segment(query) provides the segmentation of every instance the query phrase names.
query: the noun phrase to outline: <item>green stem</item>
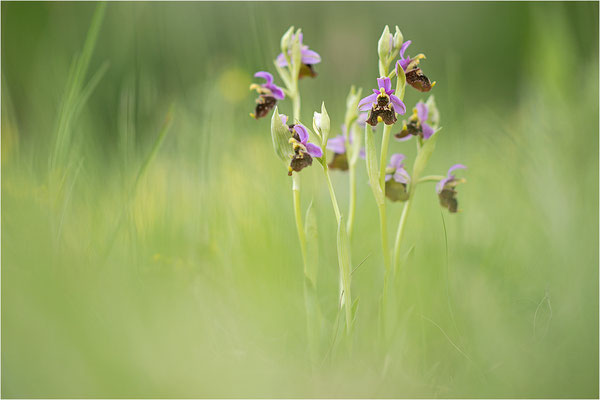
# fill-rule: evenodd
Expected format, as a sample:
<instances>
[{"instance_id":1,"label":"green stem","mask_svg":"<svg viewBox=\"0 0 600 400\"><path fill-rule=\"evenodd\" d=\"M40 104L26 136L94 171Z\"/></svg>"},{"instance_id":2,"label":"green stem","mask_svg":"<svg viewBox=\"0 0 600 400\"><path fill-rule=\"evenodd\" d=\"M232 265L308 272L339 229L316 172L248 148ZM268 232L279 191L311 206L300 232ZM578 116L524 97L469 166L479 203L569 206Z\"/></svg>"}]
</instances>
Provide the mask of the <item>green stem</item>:
<instances>
[{"instance_id":1,"label":"green stem","mask_svg":"<svg viewBox=\"0 0 600 400\"><path fill-rule=\"evenodd\" d=\"M384 287L387 286L387 280L391 267L390 252L389 250L387 228L386 213L385 201L383 204L378 204L379 213L380 221L380 233L381 237L382 245L383 256L385 269L384 282Z\"/></svg>"},{"instance_id":2,"label":"green stem","mask_svg":"<svg viewBox=\"0 0 600 400\"><path fill-rule=\"evenodd\" d=\"M352 235L356 204L356 171L355 164L349 164L349 177L350 189L349 198L350 196L349 205L349 214L347 224L347 232L350 241L352 237Z\"/></svg>"},{"instance_id":3,"label":"green stem","mask_svg":"<svg viewBox=\"0 0 600 400\"><path fill-rule=\"evenodd\" d=\"M385 269L384 284L384 289L387 285L387 279L391 269L390 254L388 243L386 212L385 199L383 203L378 205L379 210L381 237ZM392 127L392 125L385 125L383 131L380 161L379 182L383 193L385 196L385 177L386 161L390 135Z\"/></svg>"},{"instance_id":4,"label":"green stem","mask_svg":"<svg viewBox=\"0 0 600 400\"><path fill-rule=\"evenodd\" d=\"M339 208L334 190L329 173L327 164L324 164L323 168L326 179L328 186L333 207L336 218L337 223L339 224L341 219L341 214Z\"/></svg>"},{"instance_id":5,"label":"green stem","mask_svg":"<svg viewBox=\"0 0 600 400\"><path fill-rule=\"evenodd\" d=\"M427 182L432 181L437 182L441 180L446 178L445 176L441 175L428 175L430 176L425 176L419 179L418 182L419 183Z\"/></svg>"},{"instance_id":6,"label":"green stem","mask_svg":"<svg viewBox=\"0 0 600 400\"><path fill-rule=\"evenodd\" d=\"M304 270L305 275L309 274L308 273L307 262L307 249L305 233L303 225L302 215L300 201L300 183L298 174L293 174L292 178L293 180L293 202L295 214L295 220L300 244Z\"/></svg>"},{"instance_id":7,"label":"green stem","mask_svg":"<svg viewBox=\"0 0 600 400\"><path fill-rule=\"evenodd\" d=\"M390 136L392 125L384 125L382 140L381 152L380 159L380 166L379 181L382 188L384 195L385 193L385 172L387 164L386 162Z\"/></svg>"},{"instance_id":8,"label":"green stem","mask_svg":"<svg viewBox=\"0 0 600 400\"><path fill-rule=\"evenodd\" d=\"M398 273L399 258L399 254L402 240L404 235L404 231L408 214L410 210L412 203L412 193L416 188L416 184L411 190L409 197L404 206L399 223L396 236L394 250L394 256L393 260L394 268L394 274Z\"/></svg>"},{"instance_id":9,"label":"green stem","mask_svg":"<svg viewBox=\"0 0 600 400\"><path fill-rule=\"evenodd\" d=\"M299 120L300 114L300 95L297 86L297 81L294 95L292 96L293 104L293 113L294 121L291 123L297 123L295 122Z\"/></svg>"},{"instance_id":10,"label":"green stem","mask_svg":"<svg viewBox=\"0 0 600 400\"><path fill-rule=\"evenodd\" d=\"M346 329L349 334L351 330L352 314L351 307L352 309L351 284L351 275L350 266L342 262L343 254L338 253L338 261L340 268L340 279L344 293L343 297L344 299L345 312L346 316ZM338 225L338 229L348 229L345 227L339 225L342 223L342 219L335 193L331 180L327 164L323 163L323 168L327 183L336 219ZM343 249L347 252L348 262L350 262L350 249Z\"/></svg>"}]
</instances>

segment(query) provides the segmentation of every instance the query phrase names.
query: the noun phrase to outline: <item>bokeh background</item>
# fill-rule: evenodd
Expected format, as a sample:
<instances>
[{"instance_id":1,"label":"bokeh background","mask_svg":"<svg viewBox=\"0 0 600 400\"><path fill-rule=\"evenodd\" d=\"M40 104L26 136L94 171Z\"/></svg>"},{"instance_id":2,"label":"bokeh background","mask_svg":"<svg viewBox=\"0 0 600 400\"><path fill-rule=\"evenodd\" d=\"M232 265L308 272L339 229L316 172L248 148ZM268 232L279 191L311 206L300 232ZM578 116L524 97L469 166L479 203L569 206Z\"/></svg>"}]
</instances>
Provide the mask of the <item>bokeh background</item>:
<instances>
[{"instance_id":1,"label":"bokeh background","mask_svg":"<svg viewBox=\"0 0 600 400\"><path fill-rule=\"evenodd\" d=\"M2 397L598 397L598 2L474 3L314 3L268 2L210 3L110 3L94 17L98 3L2 3ZM319 361L312 365L308 357L302 281L302 265L293 217L289 177L271 147L269 119L251 120L255 96L247 90L255 70L271 70L281 36L290 25L303 28L305 42L322 55L318 78L301 80L302 118L308 124L324 100L336 131L342 122L346 95L352 83L370 91L377 76L377 41L385 24L398 25L413 43L408 53L425 52L424 72L438 83L434 90L444 128L426 173L443 174L454 162L467 164L467 183L459 188L460 214L442 213L432 184L420 185L407 227L406 258L396 290L392 339L382 341L376 326L383 274L376 209L362 163L358 169L358 211L352 247L354 265L369 256L353 276L353 294L360 299L354 338L334 341L338 302L335 220L319 165L302 172L304 211L312 200L318 226L318 293L324 320ZM332 173L343 213L347 210L348 182L345 173ZM413 141L393 144L389 152L404 152L411 164L415 154ZM391 236L399 218L401 205L388 203ZM409 109L424 96L408 87L406 101ZM291 103L283 101L280 110L291 114Z\"/></svg>"}]
</instances>

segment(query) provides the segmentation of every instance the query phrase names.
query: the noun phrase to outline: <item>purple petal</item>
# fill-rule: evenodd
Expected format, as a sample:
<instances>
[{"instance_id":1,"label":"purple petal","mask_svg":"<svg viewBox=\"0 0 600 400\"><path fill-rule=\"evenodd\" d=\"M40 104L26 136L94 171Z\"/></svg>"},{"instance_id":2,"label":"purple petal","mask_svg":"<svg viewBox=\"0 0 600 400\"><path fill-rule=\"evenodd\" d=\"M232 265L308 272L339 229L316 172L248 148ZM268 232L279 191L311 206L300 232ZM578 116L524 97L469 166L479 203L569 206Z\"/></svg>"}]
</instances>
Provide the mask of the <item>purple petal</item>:
<instances>
[{"instance_id":1,"label":"purple petal","mask_svg":"<svg viewBox=\"0 0 600 400\"><path fill-rule=\"evenodd\" d=\"M264 71L260 71L256 73L255 72L254 77L261 78L266 80L266 82L265 86L273 83L273 75L268 72Z\"/></svg>"},{"instance_id":2,"label":"purple petal","mask_svg":"<svg viewBox=\"0 0 600 400\"><path fill-rule=\"evenodd\" d=\"M294 125L294 129L298 135L302 144L306 145L309 136L307 131L305 127L301 124L299 123Z\"/></svg>"},{"instance_id":3,"label":"purple petal","mask_svg":"<svg viewBox=\"0 0 600 400\"><path fill-rule=\"evenodd\" d=\"M333 153L343 154L346 152L345 143L345 139L343 135L339 135L329 140L328 140L326 148L329 150L335 152Z\"/></svg>"},{"instance_id":4,"label":"purple petal","mask_svg":"<svg viewBox=\"0 0 600 400\"><path fill-rule=\"evenodd\" d=\"M468 168L464 165L460 164L454 164L448 171L448 175L446 176L450 177L452 176L451 174L454 170L459 169L464 169Z\"/></svg>"},{"instance_id":5,"label":"purple petal","mask_svg":"<svg viewBox=\"0 0 600 400\"><path fill-rule=\"evenodd\" d=\"M313 157L319 158L323 156L323 154L322 149L318 146L312 143L306 143L305 146L306 148L308 153Z\"/></svg>"},{"instance_id":6,"label":"purple petal","mask_svg":"<svg viewBox=\"0 0 600 400\"><path fill-rule=\"evenodd\" d=\"M264 84L266 85L262 85L272 91L272 93L274 98L278 100L283 100L285 97L283 90L276 85L274 84Z\"/></svg>"},{"instance_id":7,"label":"purple petal","mask_svg":"<svg viewBox=\"0 0 600 400\"><path fill-rule=\"evenodd\" d=\"M296 36L298 39L300 45L302 45L303 41L303 35L302 33L298 33Z\"/></svg>"},{"instance_id":8,"label":"purple petal","mask_svg":"<svg viewBox=\"0 0 600 400\"><path fill-rule=\"evenodd\" d=\"M422 102L418 102L416 106L417 111L417 115L420 121L422 122L427 121L428 117L428 108L426 104Z\"/></svg>"},{"instance_id":9,"label":"purple petal","mask_svg":"<svg viewBox=\"0 0 600 400\"><path fill-rule=\"evenodd\" d=\"M410 179L408 174L406 170L403 168L398 168L394 174L394 177L393 175L395 181L401 183L408 184Z\"/></svg>"},{"instance_id":10,"label":"purple petal","mask_svg":"<svg viewBox=\"0 0 600 400\"><path fill-rule=\"evenodd\" d=\"M394 107L395 112L400 113L398 114L404 115L406 112L406 108L404 104L399 98L394 95L390 95L390 99Z\"/></svg>"},{"instance_id":11,"label":"purple petal","mask_svg":"<svg viewBox=\"0 0 600 400\"><path fill-rule=\"evenodd\" d=\"M377 78L378 85L379 89L384 88L384 89L386 93L391 90L391 79L387 77Z\"/></svg>"},{"instance_id":12,"label":"purple petal","mask_svg":"<svg viewBox=\"0 0 600 400\"><path fill-rule=\"evenodd\" d=\"M398 76L399 68L402 68L405 72L407 67L410 63L411 59L407 57L408 58L403 58L397 61L396 66L396 72Z\"/></svg>"},{"instance_id":13,"label":"purple petal","mask_svg":"<svg viewBox=\"0 0 600 400\"><path fill-rule=\"evenodd\" d=\"M428 139L435 133L434 129L429 125L426 123L421 123L421 126L423 135L423 139L427 140Z\"/></svg>"},{"instance_id":14,"label":"purple petal","mask_svg":"<svg viewBox=\"0 0 600 400\"><path fill-rule=\"evenodd\" d=\"M404 58L404 54L406 50L412 42L410 41L412 40L407 40L409 41L404 42L401 46L399 54L401 58Z\"/></svg>"},{"instance_id":15,"label":"purple petal","mask_svg":"<svg viewBox=\"0 0 600 400\"><path fill-rule=\"evenodd\" d=\"M445 178L441 180L436 184L436 190L439 195L442 192L444 185L452 178Z\"/></svg>"},{"instance_id":16,"label":"purple petal","mask_svg":"<svg viewBox=\"0 0 600 400\"><path fill-rule=\"evenodd\" d=\"M402 167L405 156L404 154L396 153L391 156L389 166L395 169L401 168Z\"/></svg>"},{"instance_id":17,"label":"purple petal","mask_svg":"<svg viewBox=\"0 0 600 400\"><path fill-rule=\"evenodd\" d=\"M307 49L305 49L301 51L302 58L301 59L301 63L306 64L313 65L318 63L321 62L321 58L319 54L314 51Z\"/></svg>"},{"instance_id":18,"label":"purple petal","mask_svg":"<svg viewBox=\"0 0 600 400\"><path fill-rule=\"evenodd\" d=\"M280 67L284 67L288 65L287 62L287 61L283 53L281 53L277 56L276 61L278 66Z\"/></svg>"},{"instance_id":19,"label":"purple petal","mask_svg":"<svg viewBox=\"0 0 600 400\"><path fill-rule=\"evenodd\" d=\"M283 124L286 124L287 122L288 116L283 114L280 114L280 118Z\"/></svg>"},{"instance_id":20,"label":"purple petal","mask_svg":"<svg viewBox=\"0 0 600 400\"><path fill-rule=\"evenodd\" d=\"M385 180L386 182L390 180L392 178L392 174L386 174L385 176Z\"/></svg>"},{"instance_id":21,"label":"purple petal","mask_svg":"<svg viewBox=\"0 0 600 400\"><path fill-rule=\"evenodd\" d=\"M360 111L366 111L371 109L372 107L372 103L376 102L378 94L373 94L364 98L359 102L358 107Z\"/></svg>"}]
</instances>

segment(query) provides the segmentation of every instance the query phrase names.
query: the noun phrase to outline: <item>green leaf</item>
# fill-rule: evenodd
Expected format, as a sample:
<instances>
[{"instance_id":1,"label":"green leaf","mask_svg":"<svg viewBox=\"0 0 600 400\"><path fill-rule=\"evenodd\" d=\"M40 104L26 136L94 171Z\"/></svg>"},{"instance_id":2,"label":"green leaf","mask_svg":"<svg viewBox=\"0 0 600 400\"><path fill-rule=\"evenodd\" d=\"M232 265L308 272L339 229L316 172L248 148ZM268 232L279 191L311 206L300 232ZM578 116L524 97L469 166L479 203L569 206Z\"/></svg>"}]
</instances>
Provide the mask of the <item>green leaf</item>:
<instances>
[{"instance_id":1,"label":"green leaf","mask_svg":"<svg viewBox=\"0 0 600 400\"><path fill-rule=\"evenodd\" d=\"M276 106L271 119L271 133L273 146L276 154L284 163L288 163L290 159L289 156L293 152L292 146L289 142L290 137L291 137L288 126L283 123L278 112L278 107Z\"/></svg>"},{"instance_id":2,"label":"green leaf","mask_svg":"<svg viewBox=\"0 0 600 400\"><path fill-rule=\"evenodd\" d=\"M417 181L427 164L435 148L436 141L440 134L439 131L442 129L438 129L429 139L425 140L423 146L420 148L415 161L413 171L413 175L411 178L413 182Z\"/></svg>"},{"instance_id":3,"label":"green leaf","mask_svg":"<svg viewBox=\"0 0 600 400\"><path fill-rule=\"evenodd\" d=\"M376 156L376 152L373 137L373 132L370 125L366 124L365 129L365 147L367 171L370 185L374 195L376 202L380 205L384 203L384 195L379 182L379 170Z\"/></svg>"},{"instance_id":4,"label":"green leaf","mask_svg":"<svg viewBox=\"0 0 600 400\"><path fill-rule=\"evenodd\" d=\"M357 297L353 302L351 309L351 318L352 318L351 322L351 326L353 327L355 323L356 319L359 302L359 297Z\"/></svg>"}]
</instances>

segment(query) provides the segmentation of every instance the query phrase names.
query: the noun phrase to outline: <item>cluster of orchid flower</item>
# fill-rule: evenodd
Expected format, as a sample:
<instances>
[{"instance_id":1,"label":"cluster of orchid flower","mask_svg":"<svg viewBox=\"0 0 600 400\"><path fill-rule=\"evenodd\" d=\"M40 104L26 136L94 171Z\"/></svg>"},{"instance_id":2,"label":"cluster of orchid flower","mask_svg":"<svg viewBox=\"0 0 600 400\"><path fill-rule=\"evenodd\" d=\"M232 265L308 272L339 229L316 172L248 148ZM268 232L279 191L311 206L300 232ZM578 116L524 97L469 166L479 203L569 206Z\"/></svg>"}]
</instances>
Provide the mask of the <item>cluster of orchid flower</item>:
<instances>
[{"instance_id":1,"label":"cluster of orchid flower","mask_svg":"<svg viewBox=\"0 0 600 400\"><path fill-rule=\"evenodd\" d=\"M346 323L349 330L354 320L355 305L350 298L350 260L349 239L352 235L355 208L356 184L355 168L359 158L365 159L369 183L379 209L382 246L385 267L384 293L390 276L395 274L399 263L399 252L407 217L417 185L429 181L438 182L435 188L441 206L453 213L458 211L456 186L465 181L454 176L454 170L466 168L463 164L452 165L446 175L421 176L435 146L439 130L439 115L433 96L416 104L411 115L399 125L397 114L406 115L406 107L403 101L407 84L420 92L429 92L436 85L421 71L420 62L426 57L421 53L412 58L405 54L412 41L405 41L397 26L394 35L386 26L378 43L379 77L373 93L361 99L361 91L352 87L347 99L345 116L340 135L329 139L330 119L323 102L320 112L314 112L312 131L300 122L300 98L297 81L304 77L317 77L314 66L322 61L320 55L303 44L302 32L291 27L281 39L281 52L274 61L274 65L285 87L276 86L272 74L260 70L254 77L265 79L263 84L252 84L250 88L258 93L255 111L249 115L256 119L265 117L273 110L270 126L275 153L287 164L288 175L293 176L294 203L296 211L296 221L306 270L306 244L299 204L300 187L298 174L316 160L323 166L338 224L338 254L342 302L346 309ZM328 169L349 170L350 196L347 223L341 213L329 175ZM405 168L405 155L398 153L392 154L389 163L385 162L391 135L400 143L415 137L418 151L410 175ZM393 252L389 251L387 234L385 197L394 202L404 202L404 207L399 223ZM290 98L293 104L293 120L278 113L278 102ZM378 162L373 136L380 122L384 125L380 149L381 155ZM330 162L326 163L326 149L333 153ZM396 133L392 134L392 129L397 126ZM391 84L395 77L395 89ZM361 139L361 129L365 135ZM314 276L309 283L314 284Z\"/></svg>"}]
</instances>

